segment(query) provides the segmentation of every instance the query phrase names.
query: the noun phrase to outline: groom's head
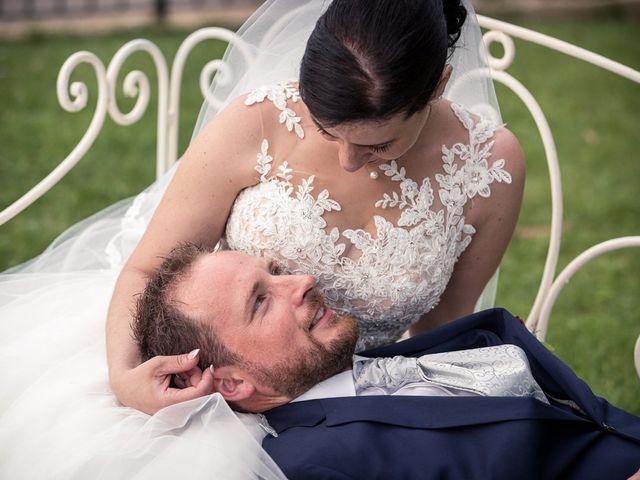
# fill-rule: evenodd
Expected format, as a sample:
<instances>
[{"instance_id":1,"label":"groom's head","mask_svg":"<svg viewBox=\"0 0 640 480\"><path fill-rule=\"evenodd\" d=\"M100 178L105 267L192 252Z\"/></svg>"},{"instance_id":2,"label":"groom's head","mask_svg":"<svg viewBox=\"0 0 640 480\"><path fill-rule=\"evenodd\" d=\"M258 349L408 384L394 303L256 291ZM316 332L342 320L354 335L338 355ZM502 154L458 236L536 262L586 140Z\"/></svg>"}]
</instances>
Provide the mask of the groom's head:
<instances>
[{"instance_id":1,"label":"groom's head","mask_svg":"<svg viewBox=\"0 0 640 480\"><path fill-rule=\"evenodd\" d=\"M323 304L323 297L315 287L315 277L304 275L281 275L276 266L267 260L231 251L209 252L193 245L184 245L175 249L150 279L137 304L134 333L145 359L158 355L175 355L200 347L200 367L214 366L214 388L237 408L250 411L261 411L289 401L324 379L349 367L357 336L356 323L352 318L338 315Z\"/></svg>"}]
</instances>

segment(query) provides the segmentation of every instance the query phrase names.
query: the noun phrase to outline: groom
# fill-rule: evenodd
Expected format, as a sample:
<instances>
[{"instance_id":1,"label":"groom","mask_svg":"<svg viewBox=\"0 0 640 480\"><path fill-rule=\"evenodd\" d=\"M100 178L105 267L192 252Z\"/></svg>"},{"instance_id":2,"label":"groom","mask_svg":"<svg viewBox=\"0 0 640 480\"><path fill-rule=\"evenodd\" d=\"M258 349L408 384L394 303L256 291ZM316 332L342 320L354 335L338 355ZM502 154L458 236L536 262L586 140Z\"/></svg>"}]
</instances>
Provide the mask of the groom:
<instances>
[{"instance_id":1,"label":"groom","mask_svg":"<svg viewBox=\"0 0 640 480\"><path fill-rule=\"evenodd\" d=\"M507 311L496 309L475 314L406 341L362 353L352 361L357 329L354 319L334 313L324 303L311 276L280 275L276 267L267 261L235 252L209 253L191 245L177 248L153 276L139 300L134 331L144 357L171 355L200 346L200 367L214 366L214 388L237 410L264 413L268 422L263 446L289 478L581 478L628 478L640 467L640 419L617 409L595 395L568 367L550 353ZM399 356L390 361L380 359Z\"/></svg>"}]
</instances>

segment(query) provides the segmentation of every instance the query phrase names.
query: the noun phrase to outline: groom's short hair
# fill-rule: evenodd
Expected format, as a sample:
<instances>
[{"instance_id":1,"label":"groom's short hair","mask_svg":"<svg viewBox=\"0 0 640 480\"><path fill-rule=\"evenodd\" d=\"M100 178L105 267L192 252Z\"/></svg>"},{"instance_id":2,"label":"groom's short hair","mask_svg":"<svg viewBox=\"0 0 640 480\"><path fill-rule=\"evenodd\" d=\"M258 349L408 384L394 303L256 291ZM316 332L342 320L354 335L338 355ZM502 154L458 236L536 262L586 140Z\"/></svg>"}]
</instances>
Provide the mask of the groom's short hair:
<instances>
[{"instance_id":1,"label":"groom's short hair","mask_svg":"<svg viewBox=\"0 0 640 480\"><path fill-rule=\"evenodd\" d=\"M188 279L192 267L196 260L210 251L196 244L184 243L174 248L149 279L144 290L137 299L132 330L134 338L137 343L144 361L156 356L166 356L183 354L199 348L199 368L206 368L210 365L217 367L239 363L240 357L222 344L218 338L213 327L187 315L180 310L180 305L173 295L179 283Z\"/></svg>"}]
</instances>

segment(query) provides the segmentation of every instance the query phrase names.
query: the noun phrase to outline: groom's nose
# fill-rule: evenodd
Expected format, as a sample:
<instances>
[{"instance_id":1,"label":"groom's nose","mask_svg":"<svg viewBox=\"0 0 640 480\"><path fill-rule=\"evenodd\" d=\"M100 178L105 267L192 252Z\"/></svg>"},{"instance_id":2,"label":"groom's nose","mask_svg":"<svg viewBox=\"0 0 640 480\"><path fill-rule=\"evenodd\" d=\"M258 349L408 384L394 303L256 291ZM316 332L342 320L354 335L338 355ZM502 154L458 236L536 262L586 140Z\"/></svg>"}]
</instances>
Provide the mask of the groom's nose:
<instances>
[{"instance_id":1,"label":"groom's nose","mask_svg":"<svg viewBox=\"0 0 640 480\"><path fill-rule=\"evenodd\" d=\"M306 295L313 290L316 284L316 280L314 276L310 275L286 275L278 277L281 282L281 286L285 294L290 297L291 303L295 306L300 306L304 304Z\"/></svg>"}]
</instances>

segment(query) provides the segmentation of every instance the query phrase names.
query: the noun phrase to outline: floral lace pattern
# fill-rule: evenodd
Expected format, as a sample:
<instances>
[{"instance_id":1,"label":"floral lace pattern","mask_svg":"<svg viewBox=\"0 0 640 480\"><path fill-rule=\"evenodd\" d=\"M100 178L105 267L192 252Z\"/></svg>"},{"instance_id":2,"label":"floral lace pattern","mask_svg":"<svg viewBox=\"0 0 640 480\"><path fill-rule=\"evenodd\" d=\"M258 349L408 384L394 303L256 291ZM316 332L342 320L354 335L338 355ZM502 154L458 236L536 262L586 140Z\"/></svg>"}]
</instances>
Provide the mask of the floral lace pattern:
<instances>
[{"instance_id":1,"label":"floral lace pattern","mask_svg":"<svg viewBox=\"0 0 640 480\"><path fill-rule=\"evenodd\" d=\"M271 176L273 159L269 152L269 141L263 140L255 169L260 175L260 183L241 192L235 202L226 227L226 240L230 248L259 256L267 256L278 262L289 272L315 275L329 305L337 311L348 313L357 318L360 330L358 349L369 348L396 341L408 327L437 304L450 278L456 261L470 243L475 230L473 226L465 223L464 206L469 198L490 196L492 182L511 183L511 176L504 169L504 160L489 161L496 125L484 119L476 120L463 108L454 104L453 111L469 133L469 144L457 143L451 147L442 146L443 174L434 175L439 189L435 192L430 179L425 177L420 184L407 177L405 169L392 160L378 167L399 186L398 190L386 194L374 204L379 210L400 209L401 213L396 226L382 215L374 215L375 235L361 229L340 231L335 227L328 231L323 213L342 210L326 189L315 194L314 175L299 179L298 185L293 184L293 171L285 160ZM287 113L286 99L296 102L299 97L288 83L252 91L247 98L248 105L268 99L280 110L280 122L298 135L299 118L294 112ZM433 207L436 193L443 208Z\"/></svg>"},{"instance_id":2,"label":"floral lace pattern","mask_svg":"<svg viewBox=\"0 0 640 480\"><path fill-rule=\"evenodd\" d=\"M250 92L245 100L245 105L250 106L256 103L260 103L267 99L271 101L280 111L279 119L279 123L284 124L289 132L293 131L300 139L304 139L304 131L300 124L300 119L292 109L288 107L287 102L289 99L293 102L298 102L300 99L300 94L291 81L273 85L260 87Z\"/></svg>"}]
</instances>

